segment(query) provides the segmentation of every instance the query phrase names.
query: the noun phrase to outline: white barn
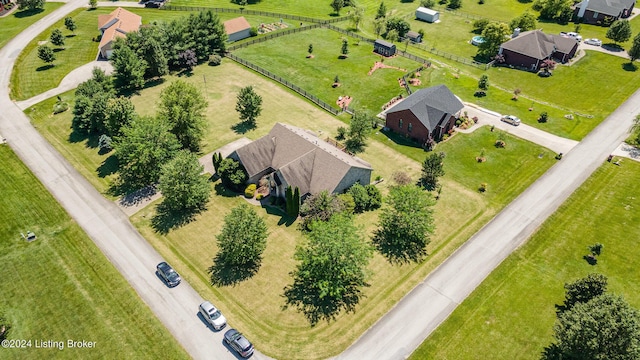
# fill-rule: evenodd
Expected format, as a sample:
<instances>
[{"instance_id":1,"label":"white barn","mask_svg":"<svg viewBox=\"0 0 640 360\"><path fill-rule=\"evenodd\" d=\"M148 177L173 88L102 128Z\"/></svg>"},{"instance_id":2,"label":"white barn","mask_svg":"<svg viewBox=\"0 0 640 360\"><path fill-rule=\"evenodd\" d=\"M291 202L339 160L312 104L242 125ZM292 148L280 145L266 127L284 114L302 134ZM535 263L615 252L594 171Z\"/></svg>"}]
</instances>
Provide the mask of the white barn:
<instances>
[{"instance_id":1,"label":"white barn","mask_svg":"<svg viewBox=\"0 0 640 360\"><path fill-rule=\"evenodd\" d=\"M415 15L417 19L432 23L433 23L439 20L439 13L438 11L423 7L419 7L416 11Z\"/></svg>"}]
</instances>

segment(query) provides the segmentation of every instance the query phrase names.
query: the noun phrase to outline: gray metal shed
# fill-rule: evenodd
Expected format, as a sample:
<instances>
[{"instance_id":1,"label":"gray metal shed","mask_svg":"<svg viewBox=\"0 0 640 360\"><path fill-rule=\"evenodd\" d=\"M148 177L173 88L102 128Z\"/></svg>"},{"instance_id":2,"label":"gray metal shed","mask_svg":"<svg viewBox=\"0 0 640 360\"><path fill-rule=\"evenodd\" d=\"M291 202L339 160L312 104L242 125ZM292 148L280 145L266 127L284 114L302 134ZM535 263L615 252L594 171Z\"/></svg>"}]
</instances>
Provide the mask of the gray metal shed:
<instances>
[{"instance_id":1,"label":"gray metal shed","mask_svg":"<svg viewBox=\"0 0 640 360\"><path fill-rule=\"evenodd\" d=\"M419 7L416 11L415 15L417 19L432 23L433 23L439 20L439 13L438 11L423 7Z\"/></svg>"}]
</instances>

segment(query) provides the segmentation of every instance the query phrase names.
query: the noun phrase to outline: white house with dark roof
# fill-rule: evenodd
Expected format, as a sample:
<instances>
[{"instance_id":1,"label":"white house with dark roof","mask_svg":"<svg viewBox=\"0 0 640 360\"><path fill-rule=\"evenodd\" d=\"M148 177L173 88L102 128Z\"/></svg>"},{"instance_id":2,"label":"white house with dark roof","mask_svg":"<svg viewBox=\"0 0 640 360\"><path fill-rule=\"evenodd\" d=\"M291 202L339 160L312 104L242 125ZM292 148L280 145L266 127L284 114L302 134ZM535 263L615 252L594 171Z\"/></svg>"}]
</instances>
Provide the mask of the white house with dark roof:
<instances>
[{"instance_id":1,"label":"white house with dark roof","mask_svg":"<svg viewBox=\"0 0 640 360\"><path fill-rule=\"evenodd\" d=\"M112 51L112 45L115 40L120 37L125 38L127 33L134 31L138 31L142 23L141 20L141 16L138 15L119 7L107 15L98 15L98 26L101 33L101 40L99 46L100 56L104 58L110 58Z\"/></svg>"},{"instance_id":2,"label":"white house with dark roof","mask_svg":"<svg viewBox=\"0 0 640 360\"><path fill-rule=\"evenodd\" d=\"M276 123L267 135L256 140L234 151L229 157L241 162L248 174L250 183L256 183L265 176L269 181L271 188L271 193L280 197L284 196L287 186L298 187L302 198L310 194L316 194L324 190L334 193L341 193L357 182L363 185L369 184L373 168L370 164L356 157L346 153L308 131L291 125Z\"/></svg>"}]
</instances>

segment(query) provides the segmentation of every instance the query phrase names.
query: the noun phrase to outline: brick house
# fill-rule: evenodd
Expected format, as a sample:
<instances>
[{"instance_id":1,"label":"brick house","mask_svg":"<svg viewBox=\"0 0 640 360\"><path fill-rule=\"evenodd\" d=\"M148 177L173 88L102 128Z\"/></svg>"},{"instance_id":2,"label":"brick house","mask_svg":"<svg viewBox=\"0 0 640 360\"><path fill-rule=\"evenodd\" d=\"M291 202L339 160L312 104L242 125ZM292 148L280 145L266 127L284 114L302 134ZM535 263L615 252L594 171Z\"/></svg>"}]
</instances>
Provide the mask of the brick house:
<instances>
[{"instance_id":1,"label":"brick house","mask_svg":"<svg viewBox=\"0 0 640 360\"><path fill-rule=\"evenodd\" d=\"M112 45L116 38L122 38L126 37L126 34L133 31L138 31L142 23L141 20L141 16L138 15L119 7L107 15L98 15L98 27L102 34L99 46L100 56L107 59L110 58L112 51Z\"/></svg>"},{"instance_id":2,"label":"brick house","mask_svg":"<svg viewBox=\"0 0 640 360\"><path fill-rule=\"evenodd\" d=\"M578 41L572 38L567 38L559 35L551 34L546 34L539 30L531 30L513 36L513 38L502 44L498 53L503 56L505 64L520 68L524 68L530 71L537 71L544 60L551 59L561 63L565 63L571 59L576 53L578 46Z\"/></svg>"},{"instance_id":3,"label":"brick house","mask_svg":"<svg viewBox=\"0 0 640 360\"><path fill-rule=\"evenodd\" d=\"M616 20L627 18L631 15L636 3L636 0L584 0L576 4L574 8L574 14L577 18L581 18L581 22L592 24L606 24L605 19L609 17L610 23Z\"/></svg>"},{"instance_id":4,"label":"brick house","mask_svg":"<svg viewBox=\"0 0 640 360\"><path fill-rule=\"evenodd\" d=\"M415 140L423 145L430 137L436 141L441 139L444 135L454 127L455 122L464 106L460 100L444 85L436 86L422 89L414 93L407 98L390 109L386 113L386 127L394 132Z\"/></svg>"},{"instance_id":5,"label":"brick house","mask_svg":"<svg viewBox=\"0 0 640 360\"><path fill-rule=\"evenodd\" d=\"M234 151L229 157L239 161L245 168L249 177L248 183L258 183L261 178L267 178L272 195L284 197L287 186L299 187L301 198L326 190L332 193L341 193L357 182L363 185L369 184L372 171L371 165L355 156L351 156L306 130L286 124L276 123L267 135L256 140Z\"/></svg>"}]
</instances>

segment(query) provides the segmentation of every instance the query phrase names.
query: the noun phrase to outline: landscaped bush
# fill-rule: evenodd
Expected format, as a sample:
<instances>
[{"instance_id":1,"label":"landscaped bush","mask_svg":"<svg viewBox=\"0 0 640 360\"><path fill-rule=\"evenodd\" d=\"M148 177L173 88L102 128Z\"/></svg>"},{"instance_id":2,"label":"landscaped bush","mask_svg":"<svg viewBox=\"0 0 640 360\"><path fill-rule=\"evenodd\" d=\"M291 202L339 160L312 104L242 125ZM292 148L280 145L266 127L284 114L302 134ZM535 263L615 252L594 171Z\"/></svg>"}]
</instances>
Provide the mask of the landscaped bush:
<instances>
[{"instance_id":1,"label":"landscaped bush","mask_svg":"<svg viewBox=\"0 0 640 360\"><path fill-rule=\"evenodd\" d=\"M548 113L546 112L542 112L539 117L538 120L539 123L546 123L548 120Z\"/></svg>"},{"instance_id":2,"label":"landscaped bush","mask_svg":"<svg viewBox=\"0 0 640 360\"><path fill-rule=\"evenodd\" d=\"M69 109L69 105L67 102L61 101L55 104L53 108L53 113L56 114L61 113L68 110Z\"/></svg>"},{"instance_id":3,"label":"landscaped bush","mask_svg":"<svg viewBox=\"0 0 640 360\"><path fill-rule=\"evenodd\" d=\"M257 194L256 196L256 200L260 200L264 198L264 195L262 194Z\"/></svg>"},{"instance_id":4,"label":"landscaped bush","mask_svg":"<svg viewBox=\"0 0 640 360\"><path fill-rule=\"evenodd\" d=\"M487 191L487 187L488 187L487 183L481 183L479 189L477 189L481 192L485 192Z\"/></svg>"},{"instance_id":5,"label":"landscaped bush","mask_svg":"<svg viewBox=\"0 0 640 360\"><path fill-rule=\"evenodd\" d=\"M101 152L108 152L112 150L112 138L105 134L102 134L99 138L98 145Z\"/></svg>"},{"instance_id":6,"label":"landscaped bush","mask_svg":"<svg viewBox=\"0 0 640 360\"><path fill-rule=\"evenodd\" d=\"M337 131L336 139L340 141L345 139L347 131L346 127L342 127L342 126L338 128Z\"/></svg>"},{"instance_id":7,"label":"landscaped bush","mask_svg":"<svg viewBox=\"0 0 640 360\"><path fill-rule=\"evenodd\" d=\"M255 194L256 188L256 184L249 184L245 189L244 194L246 198L253 198Z\"/></svg>"},{"instance_id":8,"label":"landscaped bush","mask_svg":"<svg viewBox=\"0 0 640 360\"><path fill-rule=\"evenodd\" d=\"M506 145L505 141L501 140L496 140L495 145L498 148L504 148Z\"/></svg>"},{"instance_id":9,"label":"landscaped bush","mask_svg":"<svg viewBox=\"0 0 640 360\"><path fill-rule=\"evenodd\" d=\"M256 28L255 26L250 28L250 36L253 37L254 37L258 35L258 31L257 26Z\"/></svg>"},{"instance_id":10,"label":"landscaped bush","mask_svg":"<svg viewBox=\"0 0 640 360\"><path fill-rule=\"evenodd\" d=\"M213 54L209 56L209 59L208 64L211 66L217 66L221 64L222 58L220 55L216 54Z\"/></svg>"}]
</instances>

